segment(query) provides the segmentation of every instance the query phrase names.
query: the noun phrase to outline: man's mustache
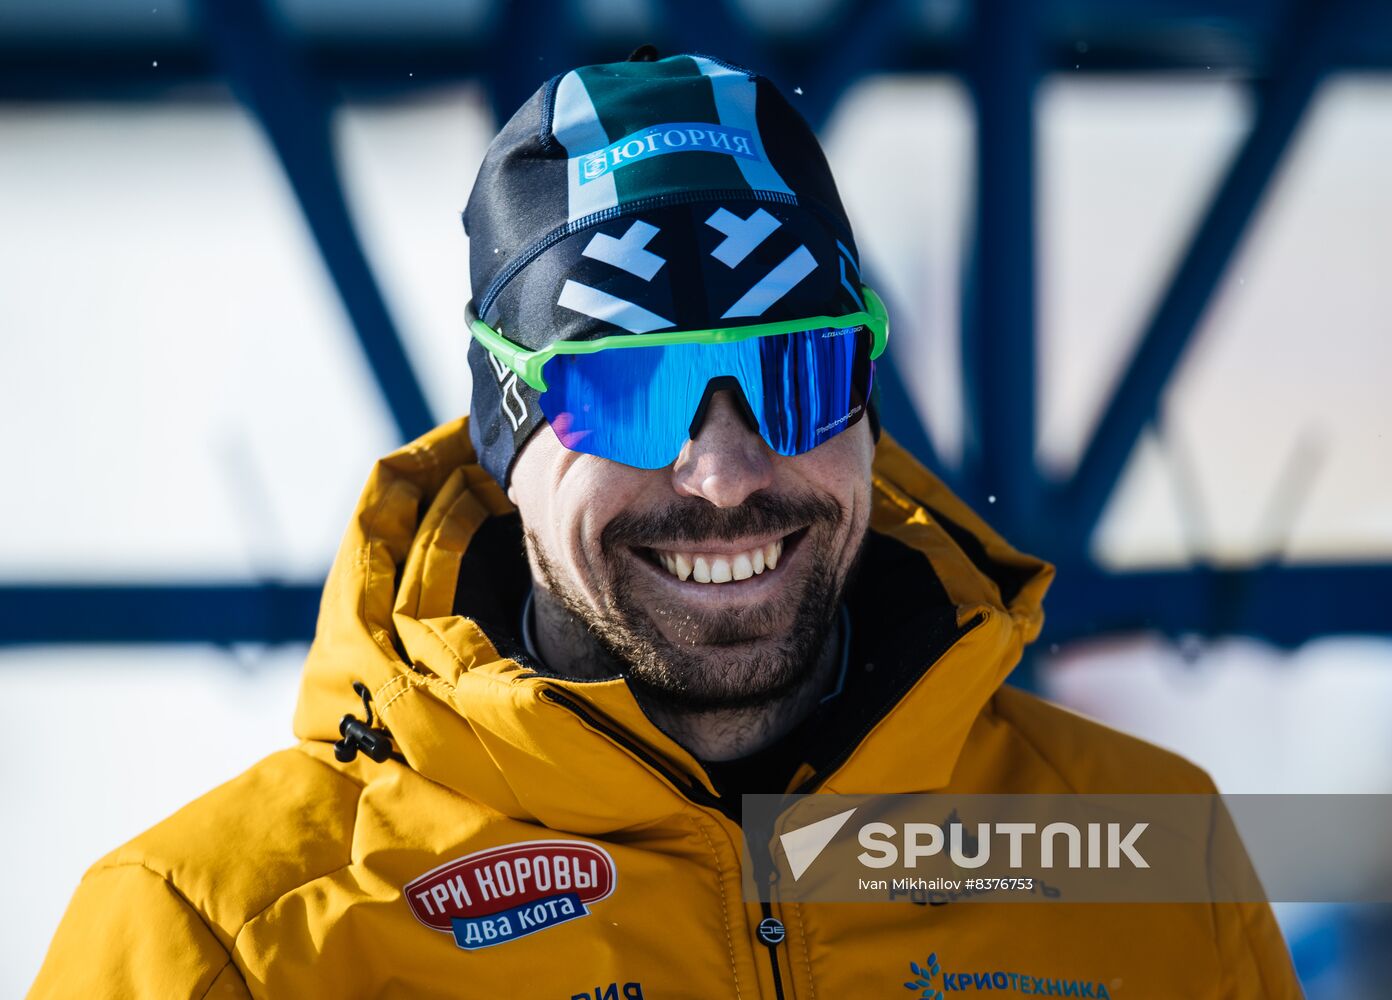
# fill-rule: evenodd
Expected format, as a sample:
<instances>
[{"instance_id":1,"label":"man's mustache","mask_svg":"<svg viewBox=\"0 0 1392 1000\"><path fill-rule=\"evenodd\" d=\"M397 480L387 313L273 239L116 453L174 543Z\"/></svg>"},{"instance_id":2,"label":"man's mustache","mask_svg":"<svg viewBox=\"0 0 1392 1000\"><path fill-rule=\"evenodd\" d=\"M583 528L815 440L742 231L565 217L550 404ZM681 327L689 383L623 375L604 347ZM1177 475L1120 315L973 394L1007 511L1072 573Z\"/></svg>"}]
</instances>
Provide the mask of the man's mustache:
<instances>
[{"instance_id":1,"label":"man's mustache","mask_svg":"<svg viewBox=\"0 0 1392 1000\"><path fill-rule=\"evenodd\" d=\"M679 543L731 541L752 535L788 534L801 528L820 523L835 525L846 515L843 507L831 497L809 493L785 495L760 490L749 495L738 508L719 508L697 497L681 498L658 511L625 511L615 516L601 532L601 544L606 552L623 545L638 547L661 547Z\"/></svg>"}]
</instances>

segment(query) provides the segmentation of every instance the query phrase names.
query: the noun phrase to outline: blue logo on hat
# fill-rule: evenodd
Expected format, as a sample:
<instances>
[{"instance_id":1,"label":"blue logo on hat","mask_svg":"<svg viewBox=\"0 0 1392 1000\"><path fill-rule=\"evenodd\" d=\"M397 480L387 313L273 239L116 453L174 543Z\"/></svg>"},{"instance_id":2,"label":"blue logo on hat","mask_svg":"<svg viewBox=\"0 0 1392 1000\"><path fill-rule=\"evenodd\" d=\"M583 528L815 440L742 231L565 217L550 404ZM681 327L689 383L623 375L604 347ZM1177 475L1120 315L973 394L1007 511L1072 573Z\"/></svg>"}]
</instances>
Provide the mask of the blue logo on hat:
<instances>
[{"instance_id":1,"label":"blue logo on hat","mask_svg":"<svg viewBox=\"0 0 1392 1000\"><path fill-rule=\"evenodd\" d=\"M751 134L748 130L719 124L694 122L683 122L656 125L630 134L604 148L579 156L579 183L583 185L629 165L654 156L678 152L711 152L751 160L760 160L761 156L754 148Z\"/></svg>"}]
</instances>

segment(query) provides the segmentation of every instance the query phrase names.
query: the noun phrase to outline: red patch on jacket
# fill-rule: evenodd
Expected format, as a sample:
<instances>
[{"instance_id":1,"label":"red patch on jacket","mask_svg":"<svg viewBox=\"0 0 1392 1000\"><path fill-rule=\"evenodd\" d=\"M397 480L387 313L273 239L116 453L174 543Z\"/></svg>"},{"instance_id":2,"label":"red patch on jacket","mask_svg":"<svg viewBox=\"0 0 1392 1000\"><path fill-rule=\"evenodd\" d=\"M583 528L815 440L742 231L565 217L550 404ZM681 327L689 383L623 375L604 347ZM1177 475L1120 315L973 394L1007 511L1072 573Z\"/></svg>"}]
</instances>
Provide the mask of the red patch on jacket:
<instances>
[{"instance_id":1,"label":"red patch on jacket","mask_svg":"<svg viewBox=\"0 0 1392 1000\"><path fill-rule=\"evenodd\" d=\"M610 854L596 845L580 841L554 840L522 842L486 849L449 862L414 879L402 889L413 914L428 927L450 933L453 920L482 917L560 895L576 894L585 905L603 899L613 892L617 873Z\"/></svg>"}]
</instances>

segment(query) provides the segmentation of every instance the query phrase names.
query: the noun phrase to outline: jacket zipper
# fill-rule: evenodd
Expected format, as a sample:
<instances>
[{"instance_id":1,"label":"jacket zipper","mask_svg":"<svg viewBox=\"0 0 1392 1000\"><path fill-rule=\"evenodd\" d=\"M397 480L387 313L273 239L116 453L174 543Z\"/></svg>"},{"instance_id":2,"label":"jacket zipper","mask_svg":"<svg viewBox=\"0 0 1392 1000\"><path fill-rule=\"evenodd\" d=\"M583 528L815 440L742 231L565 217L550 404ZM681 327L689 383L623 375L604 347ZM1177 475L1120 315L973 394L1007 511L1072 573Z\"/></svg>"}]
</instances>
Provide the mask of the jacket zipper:
<instances>
[{"instance_id":1,"label":"jacket zipper","mask_svg":"<svg viewBox=\"0 0 1392 1000\"><path fill-rule=\"evenodd\" d=\"M692 802L716 810L741 827L728 803L707 791L704 786L688 781L640 743L584 707L579 702L551 686L546 686L541 693L544 698L564 708L648 765ZM985 612L980 612L963 627L945 630L931 648L927 666L894 692L889 704L896 704L913 684L944 655L948 649L985 620ZM883 717L879 716L869 722L849 744L821 769L802 784L791 794L807 794L847 758ZM770 960L776 1000L785 1000L777 944L761 939ZM760 900L763 919L774 919L770 901ZM768 851L767 845L760 844L756 855L754 845L749 845L756 864ZM756 880L763 875L756 870ZM767 869L772 872L771 858Z\"/></svg>"},{"instance_id":2,"label":"jacket zipper","mask_svg":"<svg viewBox=\"0 0 1392 1000\"><path fill-rule=\"evenodd\" d=\"M704 787L687 781L639 743L585 708L580 703L548 685L543 689L542 696L553 703L563 707L650 766L694 803L714 809L734 822L735 817L727 802L707 791ZM776 1000L785 1000L777 951L778 943L769 943L761 938L770 959ZM760 900L764 919L773 918L772 909L768 901Z\"/></svg>"},{"instance_id":3,"label":"jacket zipper","mask_svg":"<svg viewBox=\"0 0 1392 1000\"><path fill-rule=\"evenodd\" d=\"M541 694L545 699L566 709L644 762L656 771L687 798L695 803L718 811L735 823L735 816L727 803L698 784L688 781L640 743L619 729L588 710L576 700L550 686L545 686Z\"/></svg>"},{"instance_id":4,"label":"jacket zipper","mask_svg":"<svg viewBox=\"0 0 1392 1000\"><path fill-rule=\"evenodd\" d=\"M764 942L767 951L771 966L776 1000L785 1000L778 955L778 943ZM765 900L761 900L761 908L765 919L774 919L771 904Z\"/></svg>"},{"instance_id":5,"label":"jacket zipper","mask_svg":"<svg viewBox=\"0 0 1392 1000\"><path fill-rule=\"evenodd\" d=\"M781 919L774 916L771 900L761 898L760 903L764 921L777 920L783 932L781 940L772 942L763 937L761 921L760 940L766 948L771 967L776 1000L785 1000L778 954L779 944L786 940L786 926ZM777 882L777 873L773 866L769 845L762 841L756 845L750 841L749 847L754 868L756 884L761 884L771 897Z\"/></svg>"},{"instance_id":6,"label":"jacket zipper","mask_svg":"<svg viewBox=\"0 0 1392 1000\"><path fill-rule=\"evenodd\" d=\"M953 645L983 622L987 616L980 612L963 626L944 630L932 646L924 670L915 674L896 690L888 701L890 707L896 704L907 692ZM882 714L872 720L837 754L817 772L812 775L790 794L804 794L812 792L825 778L844 762L882 718ZM778 945L765 942L772 969L776 1000L785 1000L778 957ZM771 903L761 899L762 911L766 919L773 916ZM767 855L767 845L760 844L760 855ZM769 858L769 874L776 876ZM786 941L786 924L784 931Z\"/></svg>"}]
</instances>

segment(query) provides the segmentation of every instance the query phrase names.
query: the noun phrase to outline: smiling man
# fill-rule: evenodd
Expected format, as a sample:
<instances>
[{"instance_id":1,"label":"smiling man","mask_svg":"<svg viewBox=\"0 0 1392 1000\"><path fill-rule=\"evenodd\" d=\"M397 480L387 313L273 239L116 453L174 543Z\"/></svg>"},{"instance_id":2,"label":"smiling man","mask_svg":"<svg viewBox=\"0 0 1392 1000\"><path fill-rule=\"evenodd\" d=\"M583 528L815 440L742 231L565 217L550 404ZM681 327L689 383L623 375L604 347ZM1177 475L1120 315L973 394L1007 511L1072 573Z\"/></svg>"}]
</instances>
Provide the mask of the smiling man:
<instances>
[{"instance_id":1,"label":"smiling man","mask_svg":"<svg viewBox=\"0 0 1392 1000\"><path fill-rule=\"evenodd\" d=\"M712 392L700 429L664 470L642 470L585 458L544 434L526 448L517 464L509 497L519 508L535 580L531 602L535 657L567 677L625 677L650 719L704 762L746 757L777 740L804 720L832 685L847 636L836 609L863 544L868 524L872 444L867 426L851 428L803 455L786 459L771 452L746 424L728 389ZM779 791L792 770L755 790Z\"/></svg>"},{"instance_id":2,"label":"smiling man","mask_svg":"<svg viewBox=\"0 0 1392 1000\"><path fill-rule=\"evenodd\" d=\"M368 482L328 580L294 725L299 745L268 758L95 864L79 888L33 992L37 997L515 997L596 1000L919 996L966 988L1088 996L1294 997L1300 991L1266 905L991 905L907 898L860 906L745 901L740 793L1211 793L1208 777L1180 759L1001 685L1038 632L1052 566L1015 550L879 429L873 383L889 332L883 303L862 281L855 239L815 136L768 81L712 59L641 52L628 62L578 68L549 82L505 126L486 156L464 219L471 239L473 415L443 426L381 461Z\"/></svg>"}]
</instances>

